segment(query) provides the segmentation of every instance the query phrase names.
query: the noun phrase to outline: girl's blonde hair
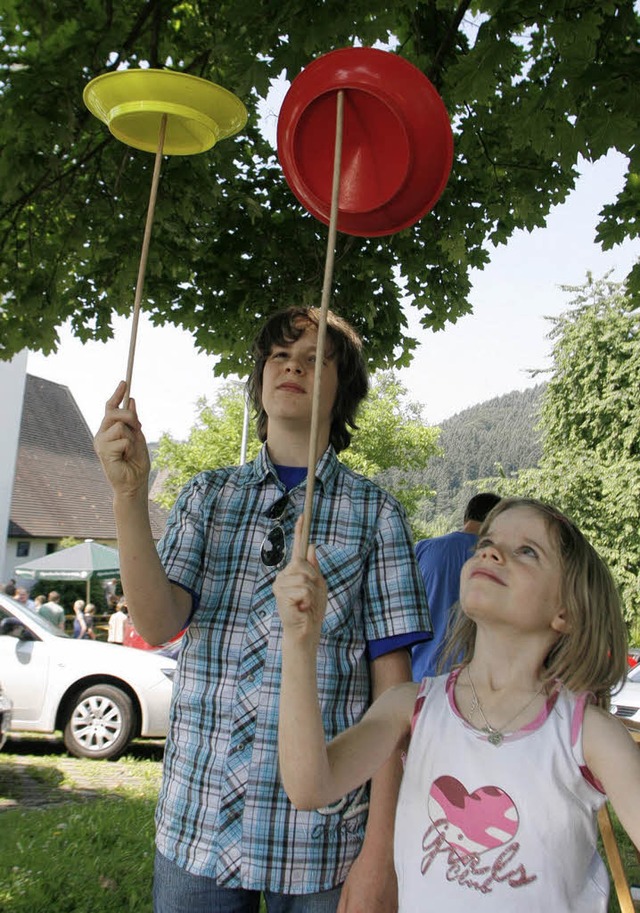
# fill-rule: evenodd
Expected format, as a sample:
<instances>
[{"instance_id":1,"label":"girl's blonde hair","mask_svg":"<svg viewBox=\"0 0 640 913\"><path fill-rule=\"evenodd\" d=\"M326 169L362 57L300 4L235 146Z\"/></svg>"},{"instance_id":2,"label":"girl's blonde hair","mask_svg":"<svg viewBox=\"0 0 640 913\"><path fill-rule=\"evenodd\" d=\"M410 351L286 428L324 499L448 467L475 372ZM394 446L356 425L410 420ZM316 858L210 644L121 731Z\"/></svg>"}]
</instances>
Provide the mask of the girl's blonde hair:
<instances>
[{"instance_id":1,"label":"girl's blonde hair","mask_svg":"<svg viewBox=\"0 0 640 913\"><path fill-rule=\"evenodd\" d=\"M627 633L622 614L618 591L608 568L597 552L571 520L550 504L527 498L507 498L500 501L487 516L479 532L479 539L485 534L497 516L512 508L529 508L542 517L559 556L561 575L561 602L567 613L568 629L554 644L546 657L543 681L559 680L571 691L592 693L597 704L608 709L611 691L623 680L627 669ZM441 669L453 662L464 665L471 660L475 646L476 624L466 616L459 603L452 617L441 662Z\"/></svg>"}]
</instances>

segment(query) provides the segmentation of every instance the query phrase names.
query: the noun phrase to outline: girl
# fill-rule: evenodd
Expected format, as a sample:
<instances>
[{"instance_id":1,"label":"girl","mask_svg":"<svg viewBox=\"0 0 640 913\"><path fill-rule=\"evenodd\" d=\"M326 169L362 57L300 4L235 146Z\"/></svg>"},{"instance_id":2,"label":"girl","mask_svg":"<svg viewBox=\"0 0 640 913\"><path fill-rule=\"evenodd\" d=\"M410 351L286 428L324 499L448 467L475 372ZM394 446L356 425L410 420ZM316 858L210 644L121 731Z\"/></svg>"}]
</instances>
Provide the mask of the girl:
<instances>
[{"instance_id":1,"label":"girl","mask_svg":"<svg viewBox=\"0 0 640 913\"><path fill-rule=\"evenodd\" d=\"M550 506L528 499L504 499L492 510L480 531L476 552L463 567L458 610L444 660L456 658L454 672L385 691L359 722L326 746L316 684L316 655L332 648L321 632L327 593L311 548L306 562L295 543L293 561L278 575L274 587L284 631L279 729L281 774L286 791L296 807L315 808L336 802L367 780L393 753L408 747L395 824L395 855L400 913L501 911L605 913L608 900L608 877L597 851L597 812L607 796L632 840L640 846L640 752L622 724L607 711L610 691L625 675L626 635L616 589L606 566L571 521Z\"/></svg>"},{"instance_id":2,"label":"girl","mask_svg":"<svg viewBox=\"0 0 640 913\"><path fill-rule=\"evenodd\" d=\"M89 639L96 640L95 625L95 618L96 606L92 603L88 603L84 609L83 618L85 625L85 632L80 636L84 639Z\"/></svg>"},{"instance_id":3,"label":"girl","mask_svg":"<svg viewBox=\"0 0 640 913\"><path fill-rule=\"evenodd\" d=\"M74 602L73 607L74 616L73 623L73 637L79 639L84 639L87 629L87 625L84 617L85 603L83 599L79 599Z\"/></svg>"}]
</instances>

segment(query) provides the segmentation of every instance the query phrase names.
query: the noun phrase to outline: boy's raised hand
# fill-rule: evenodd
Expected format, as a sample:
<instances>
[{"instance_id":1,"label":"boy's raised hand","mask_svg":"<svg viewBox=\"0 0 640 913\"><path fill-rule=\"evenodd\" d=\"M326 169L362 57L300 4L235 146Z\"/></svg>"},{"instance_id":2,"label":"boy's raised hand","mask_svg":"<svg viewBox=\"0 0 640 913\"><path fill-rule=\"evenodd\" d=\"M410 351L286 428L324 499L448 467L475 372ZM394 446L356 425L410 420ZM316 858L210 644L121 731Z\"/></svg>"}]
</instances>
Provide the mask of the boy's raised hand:
<instances>
[{"instance_id":1,"label":"boy's raised hand","mask_svg":"<svg viewBox=\"0 0 640 913\"><path fill-rule=\"evenodd\" d=\"M106 403L105 415L94 440L94 448L99 458L106 476L116 492L129 495L143 493L146 500L147 481L150 467L149 453L137 413L135 402L132 398L126 409L122 407L126 392L126 382L120 382L113 395Z\"/></svg>"},{"instance_id":2,"label":"boy's raised hand","mask_svg":"<svg viewBox=\"0 0 640 913\"><path fill-rule=\"evenodd\" d=\"M303 557L301 541L303 516L299 516L296 524L291 562L275 577L273 588L279 613L285 632L304 639L318 642L327 602L327 589L325 580L320 572L313 544L308 547L307 556Z\"/></svg>"}]
</instances>

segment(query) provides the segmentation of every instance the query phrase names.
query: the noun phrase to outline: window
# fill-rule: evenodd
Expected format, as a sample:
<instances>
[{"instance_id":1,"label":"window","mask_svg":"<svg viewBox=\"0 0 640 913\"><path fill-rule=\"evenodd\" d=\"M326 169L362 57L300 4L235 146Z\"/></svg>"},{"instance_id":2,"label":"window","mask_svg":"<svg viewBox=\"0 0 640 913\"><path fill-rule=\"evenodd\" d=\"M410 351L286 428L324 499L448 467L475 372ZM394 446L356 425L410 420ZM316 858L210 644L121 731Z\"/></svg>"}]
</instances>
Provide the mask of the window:
<instances>
[{"instance_id":1,"label":"window","mask_svg":"<svg viewBox=\"0 0 640 913\"><path fill-rule=\"evenodd\" d=\"M51 554L56 551L57 543L53 542L54 543L50 542L46 544L46 553L47 555Z\"/></svg>"},{"instance_id":2,"label":"window","mask_svg":"<svg viewBox=\"0 0 640 913\"><path fill-rule=\"evenodd\" d=\"M16 557L21 558L28 557L30 550L30 543L27 541L18 541L16 547Z\"/></svg>"}]
</instances>

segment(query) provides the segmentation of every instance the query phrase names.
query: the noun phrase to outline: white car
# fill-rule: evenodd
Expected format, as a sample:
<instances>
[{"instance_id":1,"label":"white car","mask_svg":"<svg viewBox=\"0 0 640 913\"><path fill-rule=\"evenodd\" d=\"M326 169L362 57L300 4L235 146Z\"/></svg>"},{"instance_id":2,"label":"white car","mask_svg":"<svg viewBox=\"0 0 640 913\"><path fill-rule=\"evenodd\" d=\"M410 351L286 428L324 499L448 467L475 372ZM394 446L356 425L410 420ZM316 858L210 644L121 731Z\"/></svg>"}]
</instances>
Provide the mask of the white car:
<instances>
[{"instance_id":1,"label":"white car","mask_svg":"<svg viewBox=\"0 0 640 913\"><path fill-rule=\"evenodd\" d=\"M3 747L6 741L7 733L11 726L12 710L12 705L3 688L0 682L0 749Z\"/></svg>"},{"instance_id":2,"label":"white car","mask_svg":"<svg viewBox=\"0 0 640 913\"><path fill-rule=\"evenodd\" d=\"M124 752L132 739L139 737L165 737L167 733L175 660L156 652L135 650L119 645L90 640L72 639L35 612L0 593L0 672L5 692L12 703L11 730L50 733L61 730L67 751L76 756L95 759L116 758Z\"/></svg>"},{"instance_id":3,"label":"white car","mask_svg":"<svg viewBox=\"0 0 640 913\"><path fill-rule=\"evenodd\" d=\"M640 662L637 665L630 669L621 690L612 696L611 701L611 712L618 716L624 722L629 721L636 723L640 726Z\"/></svg>"}]
</instances>

